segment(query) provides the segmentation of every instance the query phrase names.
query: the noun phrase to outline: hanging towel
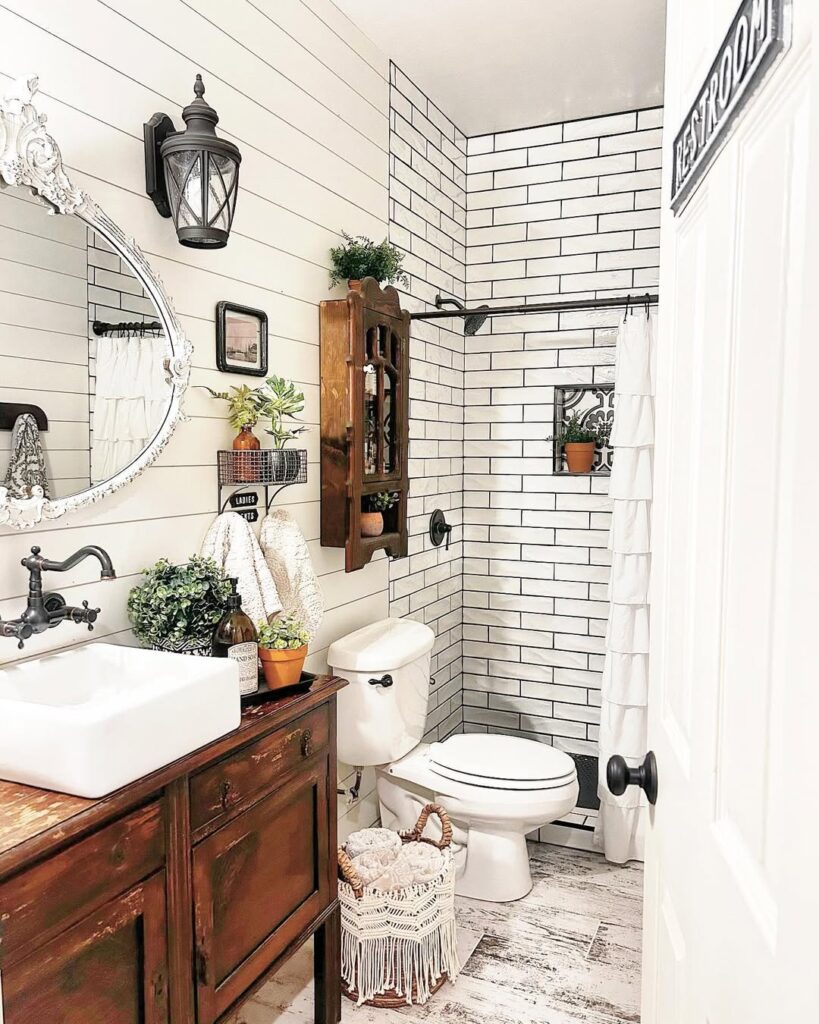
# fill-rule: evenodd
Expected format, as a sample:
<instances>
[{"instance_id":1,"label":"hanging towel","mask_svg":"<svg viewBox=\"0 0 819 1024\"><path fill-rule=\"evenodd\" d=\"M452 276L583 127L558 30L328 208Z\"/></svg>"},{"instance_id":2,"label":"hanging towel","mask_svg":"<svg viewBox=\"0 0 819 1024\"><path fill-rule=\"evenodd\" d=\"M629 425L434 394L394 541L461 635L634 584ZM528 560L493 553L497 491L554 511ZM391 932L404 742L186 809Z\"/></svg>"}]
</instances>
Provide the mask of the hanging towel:
<instances>
[{"instance_id":1,"label":"hanging towel","mask_svg":"<svg viewBox=\"0 0 819 1024\"><path fill-rule=\"evenodd\" d=\"M214 559L228 576L238 578L238 590L241 596L243 609L255 624L281 613L282 605L273 578L249 522L236 512L229 511L219 515L210 528L202 544L201 555Z\"/></svg>"},{"instance_id":2,"label":"hanging towel","mask_svg":"<svg viewBox=\"0 0 819 1024\"><path fill-rule=\"evenodd\" d=\"M17 498L26 498L31 496L33 487L41 487L45 498L51 498L40 434L35 417L29 413L24 413L17 418L13 427L11 439L11 455L4 483L10 495Z\"/></svg>"},{"instance_id":3,"label":"hanging towel","mask_svg":"<svg viewBox=\"0 0 819 1024\"><path fill-rule=\"evenodd\" d=\"M325 605L323 595L312 565L306 540L298 525L284 509L278 509L264 518L261 530L261 544L264 555L271 572L286 614L294 617L303 624L312 642L322 622Z\"/></svg>"}]
</instances>

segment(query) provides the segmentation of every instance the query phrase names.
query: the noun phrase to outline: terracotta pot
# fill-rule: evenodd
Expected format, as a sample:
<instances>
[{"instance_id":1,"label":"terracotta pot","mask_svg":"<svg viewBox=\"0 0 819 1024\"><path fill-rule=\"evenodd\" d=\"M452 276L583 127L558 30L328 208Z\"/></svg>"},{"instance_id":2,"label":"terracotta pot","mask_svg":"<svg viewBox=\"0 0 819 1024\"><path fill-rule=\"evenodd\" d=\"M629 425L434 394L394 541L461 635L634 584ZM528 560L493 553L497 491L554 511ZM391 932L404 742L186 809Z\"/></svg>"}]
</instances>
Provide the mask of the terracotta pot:
<instances>
[{"instance_id":1,"label":"terracotta pot","mask_svg":"<svg viewBox=\"0 0 819 1024\"><path fill-rule=\"evenodd\" d=\"M365 537L376 537L381 535L384 530L384 523L383 514L379 511L373 512L363 512L361 515L361 535Z\"/></svg>"},{"instance_id":2,"label":"terracotta pot","mask_svg":"<svg viewBox=\"0 0 819 1024\"><path fill-rule=\"evenodd\" d=\"M240 454L235 457L234 464L235 479L240 482L253 482L260 478L260 461L251 454ZM245 425L234 439L232 447L234 451L244 453L259 451L261 447L261 442L253 433L251 427Z\"/></svg>"},{"instance_id":3,"label":"terracotta pot","mask_svg":"<svg viewBox=\"0 0 819 1024\"><path fill-rule=\"evenodd\" d=\"M277 650L259 648L259 653L266 682L269 689L273 690L292 686L299 682L309 646L305 645L297 649Z\"/></svg>"},{"instance_id":4,"label":"terracotta pot","mask_svg":"<svg viewBox=\"0 0 819 1024\"><path fill-rule=\"evenodd\" d=\"M595 458L596 442L588 442L586 443L567 443L563 446L567 464L568 471L572 473L590 473Z\"/></svg>"}]
</instances>

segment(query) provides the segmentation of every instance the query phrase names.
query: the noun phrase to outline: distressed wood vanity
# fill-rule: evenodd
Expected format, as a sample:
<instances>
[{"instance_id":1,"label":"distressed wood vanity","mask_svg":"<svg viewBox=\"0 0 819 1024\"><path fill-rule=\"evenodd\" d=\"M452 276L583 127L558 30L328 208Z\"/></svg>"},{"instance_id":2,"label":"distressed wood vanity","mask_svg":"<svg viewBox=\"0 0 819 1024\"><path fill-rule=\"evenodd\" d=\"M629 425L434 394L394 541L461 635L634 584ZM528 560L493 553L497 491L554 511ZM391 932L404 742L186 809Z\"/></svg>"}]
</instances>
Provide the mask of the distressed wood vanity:
<instances>
[{"instance_id":1,"label":"distressed wood vanity","mask_svg":"<svg viewBox=\"0 0 819 1024\"><path fill-rule=\"evenodd\" d=\"M313 935L315 940L316 1024L336 1024L340 1017L340 938L336 878L336 803L335 696L345 681L320 675L308 692L245 710L239 730L100 800L87 800L0 781L0 1021L7 1024L207 1024L221 1020Z\"/></svg>"}]
</instances>

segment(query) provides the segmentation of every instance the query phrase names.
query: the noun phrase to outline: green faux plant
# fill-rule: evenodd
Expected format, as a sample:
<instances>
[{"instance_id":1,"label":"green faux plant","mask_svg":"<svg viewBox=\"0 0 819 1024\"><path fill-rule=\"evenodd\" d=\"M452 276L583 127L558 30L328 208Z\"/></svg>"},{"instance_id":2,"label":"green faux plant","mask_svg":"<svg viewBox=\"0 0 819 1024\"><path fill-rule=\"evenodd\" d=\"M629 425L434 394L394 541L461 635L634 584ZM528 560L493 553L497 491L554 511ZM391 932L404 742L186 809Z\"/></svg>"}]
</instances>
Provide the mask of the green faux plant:
<instances>
[{"instance_id":1,"label":"green faux plant","mask_svg":"<svg viewBox=\"0 0 819 1024\"><path fill-rule=\"evenodd\" d=\"M262 399L260 388L252 388L246 385L242 385L238 387L231 387L229 391L219 392L207 386L203 386L212 397L228 402L229 420L232 427L238 431L245 427L253 428L261 417L260 407Z\"/></svg>"},{"instance_id":2,"label":"green faux plant","mask_svg":"<svg viewBox=\"0 0 819 1024\"><path fill-rule=\"evenodd\" d=\"M560 431L555 435L548 437L547 440L553 440L561 447L571 443L593 443L604 447L608 441L610 430L610 425L604 422L594 425L584 425L579 413L573 413Z\"/></svg>"},{"instance_id":3,"label":"green faux plant","mask_svg":"<svg viewBox=\"0 0 819 1024\"><path fill-rule=\"evenodd\" d=\"M383 491L364 497L368 512L385 512L392 508L398 501L398 495L387 491Z\"/></svg>"},{"instance_id":4,"label":"green faux plant","mask_svg":"<svg viewBox=\"0 0 819 1024\"><path fill-rule=\"evenodd\" d=\"M347 280L357 280L367 277L373 277L380 283L398 283L406 287L409 282L408 276L402 269L404 254L386 239L378 245L364 235L353 237L343 231L344 244L330 249L330 257L333 265L330 274L331 288Z\"/></svg>"},{"instance_id":5,"label":"green faux plant","mask_svg":"<svg viewBox=\"0 0 819 1024\"><path fill-rule=\"evenodd\" d=\"M293 383L275 375L266 378L264 386L259 389L259 409L260 417L271 421L271 425L265 432L273 438L273 448L282 450L288 441L295 439L308 428L302 425L294 426L285 423L285 419L294 420L304 409L305 395L297 390Z\"/></svg>"},{"instance_id":6,"label":"green faux plant","mask_svg":"<svg viewBox=\"0 0 819 1024\"><path fill-rule=\"evenodd\" d=\"M309 636L303 624L293 616L281 616L269 622L260 622L257 627L258 633L258 643L261 648L271 650L296 650L309 644Z\"/></svg>"},{"instance_id":7,"label":"green faux plant","mask_svg":"<svg viewBox=\"0 0 819 1024\"><path fill-rule=\"evenodd\" d=\"M152 567L143 571L143 580L131 590L126 604L134 633L141 643L150 647L186 641L209 642L214 628L224 611L231 588L230 580L212 559L193 555L188 563L176 566L163 557Z\"/></svg>"}]
</instances>

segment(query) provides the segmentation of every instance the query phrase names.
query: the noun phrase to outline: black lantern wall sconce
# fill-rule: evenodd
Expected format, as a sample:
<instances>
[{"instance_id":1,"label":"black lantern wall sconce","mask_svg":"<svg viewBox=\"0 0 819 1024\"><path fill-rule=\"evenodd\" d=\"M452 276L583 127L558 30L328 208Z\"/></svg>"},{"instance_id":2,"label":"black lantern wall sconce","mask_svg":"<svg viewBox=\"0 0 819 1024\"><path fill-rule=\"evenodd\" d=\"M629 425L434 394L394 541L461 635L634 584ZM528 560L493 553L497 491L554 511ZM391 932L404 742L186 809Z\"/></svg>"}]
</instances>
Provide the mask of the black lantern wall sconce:
<instances>
[{"instance_id":1,"label":"black lantern wall sconce","mask_svg":"<svg viewBox=\"0 0 819 1024\"><path fill-rule=\"evenodd\" d=\"M219 249L227 244L235 210L241 154L237 146L217 136L215 127L219 119L217 113L204 99L205 90L201 75L197 74L194 86L195 99L181 111L187 128L178 132L168 114L156 113L144 126L146 173L146 190L162 217L173 218L178 240L182 245L202 249Z\"/></svg>"}]
</instances>

